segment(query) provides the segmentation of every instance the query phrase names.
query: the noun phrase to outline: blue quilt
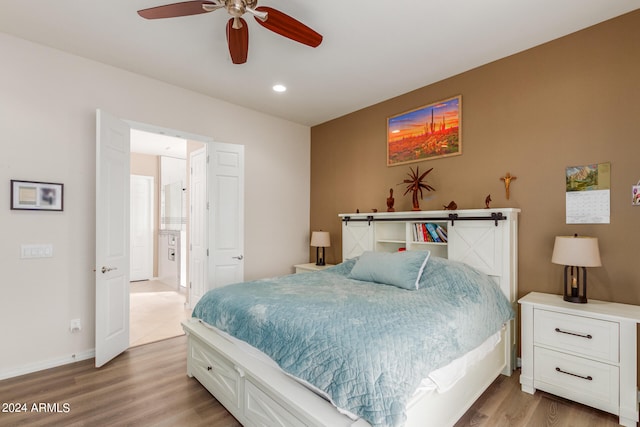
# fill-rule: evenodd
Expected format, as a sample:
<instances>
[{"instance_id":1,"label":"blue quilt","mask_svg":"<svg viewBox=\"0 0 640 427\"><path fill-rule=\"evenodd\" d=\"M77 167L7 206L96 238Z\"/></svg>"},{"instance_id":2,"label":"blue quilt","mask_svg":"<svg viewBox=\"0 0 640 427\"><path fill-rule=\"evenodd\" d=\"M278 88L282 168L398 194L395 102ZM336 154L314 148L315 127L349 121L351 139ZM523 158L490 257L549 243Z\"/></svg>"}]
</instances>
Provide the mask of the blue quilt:
<instances>
[{"instance_id":1,"label":"blue quilt","mask_svg":"<svg viewBox=\"0 0 640 427\"><path fill-rule=\"evenodd\" d=\"M350 279L349 274L356 260L352 260L322 271L240 283L209 291L194 308L192 315L246 342L266 353L286 372L310 383L327 394L335 405L365 419L373 426L402 426L406 419L405 408L422 378L479 345L514 316L510 304L495 283L487 276L461 263L430 257L422 277L420 290L409 290L387 285Z\"/></svg>"}]
</instances>

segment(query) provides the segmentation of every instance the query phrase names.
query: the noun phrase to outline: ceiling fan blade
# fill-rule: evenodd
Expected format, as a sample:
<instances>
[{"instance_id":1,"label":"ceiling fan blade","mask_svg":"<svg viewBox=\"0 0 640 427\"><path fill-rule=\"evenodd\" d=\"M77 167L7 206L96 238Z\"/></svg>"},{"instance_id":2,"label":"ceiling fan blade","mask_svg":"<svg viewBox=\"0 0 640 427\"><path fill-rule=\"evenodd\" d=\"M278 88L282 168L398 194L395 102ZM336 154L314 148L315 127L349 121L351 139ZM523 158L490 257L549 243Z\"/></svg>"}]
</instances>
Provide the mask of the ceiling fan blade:
<instances>
[{"instance_id":1,"label":"ceiling fan blade","mask_svg":"<svg viewBox=\"0 0 640 427\"><path fill-rule=\"evenodd\" d=\"M243 18L240 17L236 18L232 18L228 21L226 29L227 40L230 54L233 64L242 64L246 62L248 53L248 29L246 21ZM234 21L237 20L241 26L240 28L234 28Z\"/></svg>"},{"instance_id":2,"label":"ceiling fan blade","mask_svg":"<svg viewBox=\"0 0 640 427\"><path fill-rule=\"evenodd\" d=\"M261 12L267 12L267 17L263 20L257 17L255 18L258 23L271 31L298 42L313 47L317 47L322 42L323 36L312 29L286 14L270 7L259 6L254 10Z\"/></svg>"},{"instance_id":3,"label":"ceiling fan blade","mask_svg":"<svg viewBox=\"0 0 640 427\"><path fill-rule=\"evenodd\" d=\"M158 19L193 15L210 12L212 10L205 10L203 6L213 7L220 6L219 3L212 1L188 1L171 4L140 10L137 13L142 17L148 19Z\"/></svg>"}]
</instances>

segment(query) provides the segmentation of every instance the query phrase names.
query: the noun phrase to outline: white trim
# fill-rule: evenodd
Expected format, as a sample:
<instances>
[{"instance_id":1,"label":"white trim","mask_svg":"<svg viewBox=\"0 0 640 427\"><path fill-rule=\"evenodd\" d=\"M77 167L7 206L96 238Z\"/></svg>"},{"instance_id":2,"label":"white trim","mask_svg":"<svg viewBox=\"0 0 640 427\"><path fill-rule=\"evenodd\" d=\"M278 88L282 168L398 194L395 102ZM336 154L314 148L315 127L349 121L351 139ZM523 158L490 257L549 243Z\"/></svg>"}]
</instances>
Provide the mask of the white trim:
<instances>
[{"instance_id":1,"label":"white trim","mask_svg":"<svg viewBox=\"0 0 640 427\"><path fill-rule=\"evenodd\" d=\"M128 123L131 128L136 130L170 136L172 137L201 142L206 143L211 143L215 141L214 138L201 135L193 134L186 132L177 130L144 123L128 120L122 120L127 123Z\"/></svg>"},{"instance_id":2,"label":"white trim","mask_svg":"<svg viewBox=\"0 0 640 427\"><path fill-rule=\"evenodd\" d=\"M90 359L95 357L95 349L91 349L86 351L59 358L51 359L28 364L12 369L4 371L0 371L0 380L2 380L20 376L36 372L85 360Z\"/></svg>"}]
</instances>

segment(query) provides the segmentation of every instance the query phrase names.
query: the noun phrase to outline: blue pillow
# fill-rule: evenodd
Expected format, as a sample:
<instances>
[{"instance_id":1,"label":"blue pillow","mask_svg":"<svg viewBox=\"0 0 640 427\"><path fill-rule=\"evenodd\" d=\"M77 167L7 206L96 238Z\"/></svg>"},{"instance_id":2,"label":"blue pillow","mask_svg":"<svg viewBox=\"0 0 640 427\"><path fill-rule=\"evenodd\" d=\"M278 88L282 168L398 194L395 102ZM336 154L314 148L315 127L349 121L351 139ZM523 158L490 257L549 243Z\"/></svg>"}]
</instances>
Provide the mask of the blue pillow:
<instances>
[{"instance_id":1,"label":"blue pillow","mask_svg":"<svg viewBox=\"0 0 640 427\"><path fill-rule=\"evenodd\" d=\"M359 258L353 267L349 275L350 278L358 280L380 283L390 285L409 290L417 290L419 287L419 282L430 255L430 251L406 251L390 253L386 252L374 252L366 251Z\"/></svg>"}]
</instances>

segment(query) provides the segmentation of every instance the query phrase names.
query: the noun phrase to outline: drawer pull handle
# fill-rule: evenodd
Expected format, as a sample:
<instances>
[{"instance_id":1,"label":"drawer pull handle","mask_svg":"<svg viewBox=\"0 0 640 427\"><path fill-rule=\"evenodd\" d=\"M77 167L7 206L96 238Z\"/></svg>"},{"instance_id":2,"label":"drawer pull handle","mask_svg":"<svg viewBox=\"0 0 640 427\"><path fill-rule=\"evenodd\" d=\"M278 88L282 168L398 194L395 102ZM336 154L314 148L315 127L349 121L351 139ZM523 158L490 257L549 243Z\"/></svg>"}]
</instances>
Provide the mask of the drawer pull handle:
<instances>
[{"instance_id":1,"label":"drawer pull handle","mask_svg":"<svg viewBox=\"0 0 640 427\"><path fill-rule=\"evenodd\" d=\"M566 334L580 337L590 339L594 338L589 334L585 335L571 332L560 330L562 329L556 328L555 329L556 332Z\"/></svg>"},{"instance_id":2,"label":"drawer pull handle","mask_svg":"<svg viewBox=\"0 0 640 427\"><path fill-rule=\"evenodd\" d=\"M558 367L557 367L554 369L558 372L569 375L581 378L587 380L591 381L594 379L590 376L584 376L572 373L565 371Z\"/></svg>"},{"instance_id":3,"label":"drawer pull handle","mask_svg":"<svg viewBox=\"0 0 640 427\"><path fill-rule=\"evenodd\" d=\"M207 366L207 371L211 371L212 369L212 367L211 366Z\"/></svg>"}]
</instances>

